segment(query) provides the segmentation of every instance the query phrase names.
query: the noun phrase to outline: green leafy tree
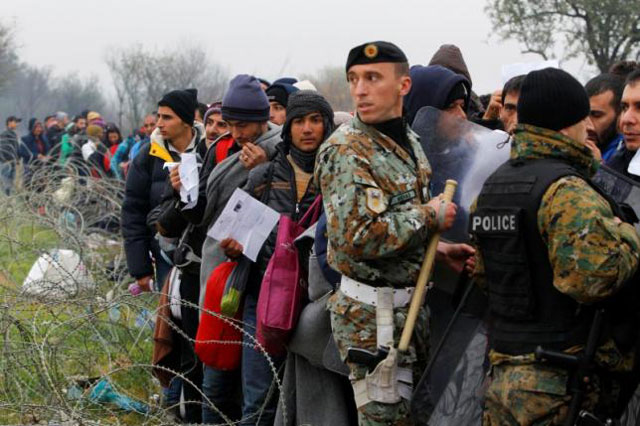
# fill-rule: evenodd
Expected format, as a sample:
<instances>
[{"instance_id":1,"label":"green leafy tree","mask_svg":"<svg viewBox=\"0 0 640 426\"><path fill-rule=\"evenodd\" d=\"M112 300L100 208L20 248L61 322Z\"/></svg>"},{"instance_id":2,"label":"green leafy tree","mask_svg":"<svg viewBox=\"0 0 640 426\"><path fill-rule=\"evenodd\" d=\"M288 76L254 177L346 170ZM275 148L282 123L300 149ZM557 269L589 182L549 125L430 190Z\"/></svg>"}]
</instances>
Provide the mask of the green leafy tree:
<instances>
[{"instance_id":1,"label":"green leafy tree","mask_svg":"<svg viewBox=\"0 0 640 426\"><path fill-rule=\"evenodd\" d=\"M503 40L510 39L516 40L524 46L522 53L535 53L546 59L552 58L557 44L562 41L564 46L563 59L585 57L590 65L595 65L602 72L606 72L613 63L631 58L640 59L640 0L489 0L485 10L490 18L494 30Z\"/></svg>"}]
</instances>

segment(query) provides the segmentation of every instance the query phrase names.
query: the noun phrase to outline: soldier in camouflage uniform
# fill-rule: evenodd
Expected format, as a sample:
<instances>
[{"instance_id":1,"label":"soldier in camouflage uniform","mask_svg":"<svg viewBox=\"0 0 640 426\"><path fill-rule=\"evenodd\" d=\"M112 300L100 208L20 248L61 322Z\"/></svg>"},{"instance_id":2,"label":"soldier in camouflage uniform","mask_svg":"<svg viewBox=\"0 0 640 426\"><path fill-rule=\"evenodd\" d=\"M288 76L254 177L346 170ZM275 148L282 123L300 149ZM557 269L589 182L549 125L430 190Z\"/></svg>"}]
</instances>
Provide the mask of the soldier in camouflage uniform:
<instances>
[{"instance_id":1,"label":"soldier in camouflage uniform","mask_svg":"<svg viewBox=\"0 0 640 426\"><path fill-rule=\"evenodd\" d=\"M371 42L352 49L347 60L347 77L358 114L349 122L340 127L321 147L318 154L315 175L323 193L328 225L328 261L333 268L343 274L340 289L329 300L332 328L339 351L350 367L361 425L410 425L408 399L411 395L411 388L404 387L398 400L382 402L361 388L366 375L375 365L365 365L346 358L350 347L374 352L381 346L397 346L407 313L411 290L417 279L429 235L435 231L449 229L455 217L456 209L454 203L444 203L437 199L430 200L429 185L431 170L417 137L406 124L402 116L402 97L410 90L407 59L399 48L388 42ZM406 370L405 382L418 379L424 368L428 352L427 314L424 309L420 313L410 349L398 355L398 366ZM394 293L391 320L393 332L380 342L382 329L390 325L377 327L377 317L381 316L381 303L375 294L392 289ZM439 252L440 259L454 263L473 253L471 246L441 244Z\"/></svg>"},{"instance_id":2,"label":"soldier in camouflage uniform","mask_svg":"<svg viewBox=\"0 0 640 426\"><path fill-rule=\"evenodd\" d=\"M589 179L599 167L591 151L585 144L590 101L580 83L562 70L547 69L530 73L523 83L518 106L519 123L511 147L511 160L499 168L485 183L470 219L471 232L478 249L475 258L475 279L488 291L491 316L489 334L491 367L485 402L484 425L562 425L567 415L571 396L566 388L572 372L548 362L537 361L533 353L536 346L576 354L584 348L593 314L590 305L609 299L622 289L637 268L640 241L632 225L623 222L613 213L617 207L591 185ZM595 356L596 364L608 371L630 371L633 365L631 347L623 348L618 341L605 334ZM588 387L582 407L592 412L602 408L603 395L597 375Z\"/></svg>"}]
</instances>

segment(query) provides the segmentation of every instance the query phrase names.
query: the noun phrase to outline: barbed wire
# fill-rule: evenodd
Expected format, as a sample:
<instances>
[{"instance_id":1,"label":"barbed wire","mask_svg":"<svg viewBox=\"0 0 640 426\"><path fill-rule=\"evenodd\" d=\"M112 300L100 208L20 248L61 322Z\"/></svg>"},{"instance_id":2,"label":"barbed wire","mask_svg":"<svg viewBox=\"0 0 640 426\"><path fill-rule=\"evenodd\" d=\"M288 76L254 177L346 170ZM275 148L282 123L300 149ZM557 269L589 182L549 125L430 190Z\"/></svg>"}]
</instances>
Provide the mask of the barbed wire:
<instances>
[{"instance_id":1,"label":"barbed wire","mask_svg":"<svg viewBox=\"0 0 640 426\"><path fill-rule=\"evenodd\" d=\"M64 166L36 161L25 167L18 163L10 195L0 194L0 389L0 424L103 425L145 425L176 424L175 407L162 404L162 386L152 373L154 369L165 371L196 387L185 375L164 366L151 365L154 323L164 319L175 334L195 344L171 319L158 314L164 306L159 306L160 293L144 293L135 297L127 289L132 280L127 271L119 224L120 210L124 194L124 183L106 176L82 161L72 159ZM266 352L241 321L207 311L239 331L244 338L237 341L210 341L204 342L251 346L265 356L273 376L270 393L282 390L280 372ZM219 408L201 392L202 402L231 424L239 423L225 417ZM130 403L129 409L120 408L106 394ZM198 305L182 300L181 306L201 310ZM251 416L259 420L267 401L261 410ZM99 386L108 390L100 394ZM32 267L39 261L41 268ZM170 297L170 305L177 302Z\"/></svg>"}]
</instances>

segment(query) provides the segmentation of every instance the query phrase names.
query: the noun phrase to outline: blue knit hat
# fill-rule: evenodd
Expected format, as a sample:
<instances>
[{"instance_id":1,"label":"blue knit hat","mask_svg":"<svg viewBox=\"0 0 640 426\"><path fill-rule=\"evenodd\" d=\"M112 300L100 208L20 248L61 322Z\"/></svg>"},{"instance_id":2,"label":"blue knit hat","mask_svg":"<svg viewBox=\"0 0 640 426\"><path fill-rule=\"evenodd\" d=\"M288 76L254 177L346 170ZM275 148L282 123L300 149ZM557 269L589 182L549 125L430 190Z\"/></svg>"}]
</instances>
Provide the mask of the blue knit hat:
<instances>
[{"instance_id":1,"label":"blue knit hat","mask_svg":"<svg viewBox=\"0 0 640 426\"><path fill-rule=\"evenodd\" d=\"M233 78L223 99L221 108L222 116L225 121L232 120L255 122L259 122L268 121L269 117L270 107L268 99L265 93L261 88L259 80L252 76L244 74L240 74Z\"/></svg>"},{"instance_id":2,"label":"blue knit hat","mask_svg":"<svg viewBox=\"0 0 640 426\"><path fill-rule=\"evenodd\" d=\"M298 82L299 81L295 78L291 77L282 77L277 79L272 83L273 85L278 84L287 84L292 85Z\"/></svg>"}]
</instances>

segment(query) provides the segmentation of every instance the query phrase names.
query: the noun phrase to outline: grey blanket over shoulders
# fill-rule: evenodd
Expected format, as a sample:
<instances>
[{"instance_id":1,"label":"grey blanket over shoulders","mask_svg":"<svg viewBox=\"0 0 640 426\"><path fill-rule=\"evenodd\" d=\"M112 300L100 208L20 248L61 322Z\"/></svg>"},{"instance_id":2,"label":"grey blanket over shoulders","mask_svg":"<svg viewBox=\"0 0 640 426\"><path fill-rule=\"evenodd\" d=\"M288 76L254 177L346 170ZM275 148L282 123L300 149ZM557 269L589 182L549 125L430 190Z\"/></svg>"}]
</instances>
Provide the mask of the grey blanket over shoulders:
<instances>
[{"instance_id":1,"label":"grey blanket over shoulders","mask_svg":"<svg viewBox=\"0 0 640 426\"><path fill-rule=\"evenodd\" d=\"M249 171L242 164L239 159L240 151L227 158L215 167L208 179L206 193L207 203L202 224L207 224L207 231L211 228L224 208L235 189L243 187L248 179ZM224 253L219 247L219 243L207 235L203 245L200 275L200 306L202 306L205 294L207 278L218 265L226 260ZM281 142L281 127L269 122L267 131L260 136L254 143L265 150L269 159L273 158L276 152L276 145Z\"/></svg>"},{"instance_id":2,"label":"grey blanket over shoulders","mask_svg":"<svg viewBox=\"0 0 640 426\"><path fill-rule=\"evenodd\" d=\"M348 379L349 370L341 359L331 331L330 315L326 307L327 300L333 292L333 287L325 279L312 248L315 229L315 224L296 240L296 245L303 256L309 256L308 279L308 294L311 302L303 308L296 328L288 346L288 353L277 412L274 426L323 425L348 426L357 424L357 416L353 392Z\"/></svg>"}]
</instances>

